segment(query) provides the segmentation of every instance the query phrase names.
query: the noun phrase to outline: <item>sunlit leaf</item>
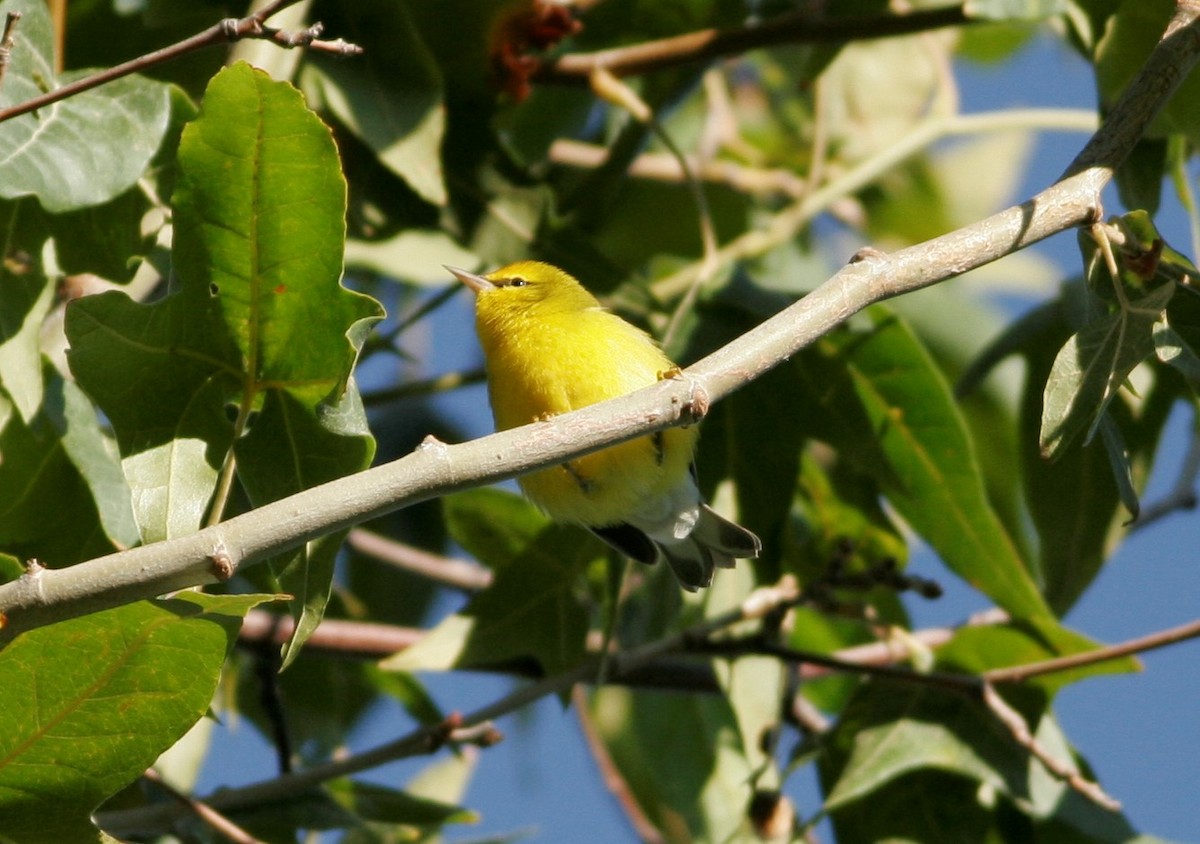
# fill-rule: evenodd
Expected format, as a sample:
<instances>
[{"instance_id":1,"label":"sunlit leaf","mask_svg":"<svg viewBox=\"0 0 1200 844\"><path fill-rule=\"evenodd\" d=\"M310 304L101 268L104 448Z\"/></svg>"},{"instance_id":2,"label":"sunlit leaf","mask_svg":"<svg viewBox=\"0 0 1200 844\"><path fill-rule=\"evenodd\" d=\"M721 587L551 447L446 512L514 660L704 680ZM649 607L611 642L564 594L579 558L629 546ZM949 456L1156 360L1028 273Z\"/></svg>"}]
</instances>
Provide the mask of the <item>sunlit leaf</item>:
<instances>
[{"instance_id":1,"label":"sunlit leaf","mask_svg":"<svg viewBox=\"0 0 1200 844\"><path fill-rule=\"evenodd\" d=\"M58 212L104 203L129 189L141 177L166 132L169 116L168 86L137 76L127 76L0 124L0 195L8 199L34 194L47 211ZM0 6L0 13L21 13L20 34L0 92L0 108L16 105L89 74L78 70L55 78L51 24L46 5L35 0L8 0Z\"/></svg>"},{"instance_id":2,"label":"sunlit leaf","mask_svg":"<svg viewBox=\"0 0 1200 844\"><path fill-rule=\"evenodd\" d=\"M314 413L321 401L339 401L366 324L380 314L375 302L340 287L345 191L332 138L292 88L242 64L223 71L210 84L199 118L185 128L179 154L179 183L175 197L174 263L181 283L171 296L149 305L136 304L117 291L76 301L68 311L69 362L79 382L110 418L117 437L143 541L190 533L199 527L236 430L226 409L233 406L244 421L270 390L284 390Z\"/></svg>"},{"instance_id":3,"label":"sunlit leaf","mask_svg":"<svg viewBox=\"0 0 1200 844\"><path fill-rule=\"evenodd\" d=\"M174 600L139 603L25 632L0 653L0 813L5 819L3 834L26 844L87 840L96 837L89 816L99 803L136 778L207 711L222 665L240 627L242 615L265 596L222 597L186 594Z\"/></svg>"}]
</instances>

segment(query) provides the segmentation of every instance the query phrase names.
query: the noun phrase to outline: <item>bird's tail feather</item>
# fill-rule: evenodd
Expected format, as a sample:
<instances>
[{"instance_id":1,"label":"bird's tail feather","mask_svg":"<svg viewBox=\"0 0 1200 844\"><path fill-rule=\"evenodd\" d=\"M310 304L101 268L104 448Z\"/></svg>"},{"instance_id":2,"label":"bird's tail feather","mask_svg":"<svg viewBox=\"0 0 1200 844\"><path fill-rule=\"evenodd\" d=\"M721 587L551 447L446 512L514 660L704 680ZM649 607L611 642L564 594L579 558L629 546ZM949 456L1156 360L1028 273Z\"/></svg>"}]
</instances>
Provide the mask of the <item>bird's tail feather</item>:
<instances>
[{"instance_id":1,"label":"bird's tail feather","mask_svg":"<svg viewBox=\"0 0 1200 844\"><path fill-rule=\"evenodd\" d=\"M754 533L734 522L723 517L706 504L700 503L700 516L691 535L697 542L711 550L716 566L724 568L733 568L735 559L750 559L757 558L761 551L761 541Z\"/></svg>"},{"instance_id":2,"label":"bird's tail feather","mask_svg":"<svg viewBox=\"0 0 1200 844\"><path fill-rule=\"evenodd\" d=\"M625 523L609 526L590 528L595 534L622 553L644 563L653 564L660 554L667 562L682 587L690 592L711 585L716 568L733 568L737 559L757 558L761 550L761 542L754 533L719 515L706 504L701 503L694 528L684 538L672 542L653 539L638 527Z\"/></svg>"}]
</instances>

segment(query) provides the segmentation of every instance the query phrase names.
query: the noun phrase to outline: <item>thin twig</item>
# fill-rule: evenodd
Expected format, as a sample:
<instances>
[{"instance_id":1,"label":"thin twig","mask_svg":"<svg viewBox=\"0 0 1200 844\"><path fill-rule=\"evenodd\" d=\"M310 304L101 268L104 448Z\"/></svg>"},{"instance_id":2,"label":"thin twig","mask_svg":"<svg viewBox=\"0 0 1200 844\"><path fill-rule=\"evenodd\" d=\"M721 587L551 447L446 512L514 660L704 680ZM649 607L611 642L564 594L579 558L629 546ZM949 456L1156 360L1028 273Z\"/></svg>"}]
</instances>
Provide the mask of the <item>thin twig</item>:
<instances>
[{"instance_id":1,"label":"thin twig","mask_svg":"<svg viewBox=\"0 0 1200 844\"><path fill-rule=\"evenodd\" d=\"M144 771L143 777L161 788L175 800L212 829L235 844L266 844L262 840L257 838L204 802L191 797L179 791L161 777L154 768Z\"/></svg>"},{"instance_id":2,"label":"thin twig","mask_svg":"<svg viewBox=\"0 0 1200 844\"><path fill-rule=\"evenodd\" d=\"M305 643L306 648L372 658L377 658L395 653L413 645L426 635L426 630L378 623L361 622L338 619L323 619ZM295 626L294 618L256 609L246 614L239 635L239 641L247 643L269 642L281 645L291 640Z\"/></svg>"},{"instance_id":3,"label":"thin twig","mask_svg":"<svg viewBox=\"0 0 1200 844\"><path fill-rule=\"evenodd\" d=\"M348 535L347 542L354 550L433 581L467 591L479 591L487 588L493 581L492 572L480 565L471 561L443 556L392 540L362 528L354 528Z\"/></svg>"},{"instance_id":4,"label":"thin twig","mask_svg":"<svg viewBox=\"0 0 1200 844\"><path fill-rule=\"evenodd\" d=\"M302 47L332 52L341 55L355 55L362 52L361 48L340 39L332 42L317 40L321 25L316 24L300 32L286 32L265 26L264 21L280 10L300 0L277 0L254 13L241 19L229 18L222 20L205 30L184 40L63 86L19 104L0 110L0 122L25 114L120 78L175 59L197 50L249 38L269 40L284 48Z\"/></svg>"},{"instance_id":5,"label":"thin twig","mask_svg":"<svg viewBox=\"0 0 1200 844\"><path fill-rule=\"evenodd\" d=\"M1009 732L1013 739L1039 761L1049 773L1068 784L1071 788L1098 805L1115 812L1121 809L1121 803L1109 795L1095 782L1086 778L1070 763L1051 754L1030 731L1022 715L1015 710L999 695L991 684L985 682L982 686L982 699L984 704Z\"/></svg>"},{"instance_id":6,"label":"thin twig","mask_svg":"<svg viewBox=\"0 0 1200 844\"><path fill-rule=\"evenodd\" d=\"M1181 642L1200 636L1200 619L1191 622L1114 645L1100 648L1090 651L1018 666L989 670L982 675L984 681L993 684L1022 682L1037 676L1061 672L1119 659Z\"/></svg>"},{"instance_id":7,"label":"thin twig","mask_svg":"<svg viewBox=\"0 0 1200 844\"><path fill-rule=\"evenodd\" d=\"M588 709L587 695L582 686L576 686L572 692L572 707L580 726L589 752L600 774L604 786L614 798L639 839L645 844L663 844L666 839L641 808L627 781L614 761L597 729Z\"/></svg>"},{"instance_id":8,"label":"thin twig","mask_svg":"<svg viewBox=\"0 0 1200 844\"><path fill-rule=\"evenodd\" d=\"M483 368L472 370L448 373L423 380L407 382L393 387L363 394L363 402L366 407L374 407L387 403L420 396L440 393L484 382L487 374Z\"/></svg>"}]
</instances>

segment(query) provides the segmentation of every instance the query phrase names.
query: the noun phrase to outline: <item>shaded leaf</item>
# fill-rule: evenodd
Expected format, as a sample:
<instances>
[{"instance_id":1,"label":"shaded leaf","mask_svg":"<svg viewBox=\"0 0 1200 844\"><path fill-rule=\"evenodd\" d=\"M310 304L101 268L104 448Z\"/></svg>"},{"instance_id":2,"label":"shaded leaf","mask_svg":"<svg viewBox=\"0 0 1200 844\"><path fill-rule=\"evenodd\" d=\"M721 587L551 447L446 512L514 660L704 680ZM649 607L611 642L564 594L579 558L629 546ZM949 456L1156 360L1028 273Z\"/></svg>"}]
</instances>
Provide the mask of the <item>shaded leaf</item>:
<instances>
[{"instance_id":1,"label":"shaded leaf","mask_svg":"<svg viewBox=\"0 0 1200 844\"><path fill-rule=\"evenodd\" d=\"M102 442L93 409L48 366L37 369L50 383L41 409L28 424L15 412L9 413L0 434L0 548L24 559L35 558L54 566L68 565L114 550L103 528L112 529L115 538L129 539L128 491L122 491L119 477L114 477L103 453L90 450ZM113 498L100 505L95 495L110 494Z\"/></svg>"},{"instance_id":2,"label":"shaded leaf","mask_svg":"<svg viewBox=\"0 0 1200 844\"><path fill-rule=\"evenodd\" d=\"M734 711L724 697L632 691L618 686L605 686L593 692L589 708L596 728L630 790L649 819L673 841L719 841L752 840L746 811L753 793L753 772L745 756Z\"/></svg>"},{"instance_id":3,"label":"shaded leaf","mask_svg":"<svg viewBox=\"0 0 1200 844\"><path fill-rule=\"evenodd\" d=\"M441 670L510 664L522 665L531 658L542 673L555 674L576 664L583 654L588 618L587 608L577 593L579 578L588 565L606 553L597 540L589 538L576 527L550 523L516 495L489 490L478 490L449 497L447 520L452 536L463 546L474 551L478 559L496 572L492 586L472 598L462 610L444 619L422 641L383 662L385 670Z\"/></svg>"},{"instance_id":4,"label":"shaded leaf","mask_svg":"<svg viewBox=\"0 0 1200 844\"><path fill-rule=\"evenodd\" d=\"M235 444L239 477L253 506L260 506L368 467L374 454L374 443L355 384L351 383L336 406L322 403L312 407L285 390L270 390L250 432ZM294 551L269 561L277 576L278 590L295 596L290 607L297 626L285 648L283 667L287 667L323 617L331 588L335 558L347 531L339 531L309 542Z\"/></svg>"},{"instance_id":5,"label":"shaded leaf","mask_svg":"<svg viewBox=\"0 0 1200 844\"><path fill-rule=\"evenodd\" d=\"M445 114L439 69L412 24L404 4L380 4L358 8L354 14L328 21L341 35L366 49L363 56L354 61L314 54L306 68L322 100L334 115L375 152L381 162L402 178L426 201L438 206L446 204L447 197L441 166L441 148L445 125Z\"/></svg>"},{"instance_id":6,"label":"shaded leaf","mask_svg":"<svg viewBox=\"0 0 1200 844\"><path fill-rule=\"evenodd\" d=\"M0 265L0 385L23 419L29 421L38 413L43 396L40 336L42 324L54 301L54 286L43 270L40 258L47 233L43 215L31 200L0 203L0 225L6 233L5 259Z\"/></svg>"}]
</instances>

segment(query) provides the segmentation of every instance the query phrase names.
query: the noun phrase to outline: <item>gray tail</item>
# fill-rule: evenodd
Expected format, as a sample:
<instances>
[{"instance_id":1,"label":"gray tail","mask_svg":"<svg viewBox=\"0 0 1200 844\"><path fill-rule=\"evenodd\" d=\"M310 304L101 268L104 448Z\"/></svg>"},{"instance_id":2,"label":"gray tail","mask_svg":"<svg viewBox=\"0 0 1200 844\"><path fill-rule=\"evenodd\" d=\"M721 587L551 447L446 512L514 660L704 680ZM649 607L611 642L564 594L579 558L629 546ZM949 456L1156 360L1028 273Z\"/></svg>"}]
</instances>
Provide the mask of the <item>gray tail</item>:
<instances>
[{"instance_id":1,"label":"gray tail","mask_svg":"<svg viewBox=\"0 0 1200 844\"><path fill-rule=\"evenodd\" d=\"M757 558L761 550L761 542L753 532L719 515L706 504L701 503L698 522L690 535L681 542L657 545L683 588L692 591L711 585L716 568L733 568L737 559Z\"/></svg>"},{"instance_id":2,"label":"gray tail","mask_svg":"<svg viewBox=\"0 0 1200 844\"><path fill-rule=\"evenodd\" d=\"M706 504L701 503L698 521L692 532L681 541L669 543L656 542L640 529L627 523L602 527L590 527L591 531L622 553L645 564L654 564L660 556L664 557L682 587L691 592L711 585L716 568L733 568L737 559L757 558L761 550L761 541L753 532L719 515Z\"/></svg>"}]
</instances>

